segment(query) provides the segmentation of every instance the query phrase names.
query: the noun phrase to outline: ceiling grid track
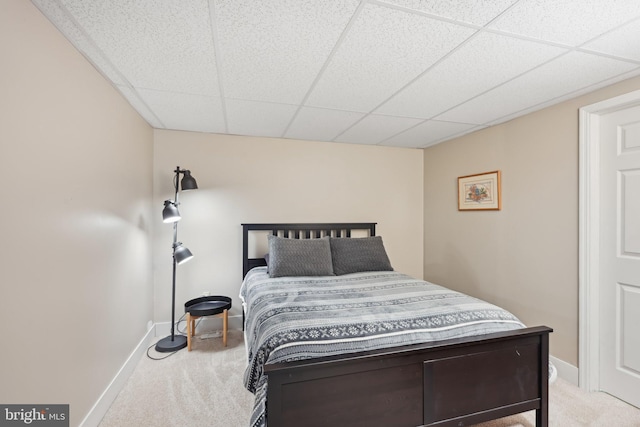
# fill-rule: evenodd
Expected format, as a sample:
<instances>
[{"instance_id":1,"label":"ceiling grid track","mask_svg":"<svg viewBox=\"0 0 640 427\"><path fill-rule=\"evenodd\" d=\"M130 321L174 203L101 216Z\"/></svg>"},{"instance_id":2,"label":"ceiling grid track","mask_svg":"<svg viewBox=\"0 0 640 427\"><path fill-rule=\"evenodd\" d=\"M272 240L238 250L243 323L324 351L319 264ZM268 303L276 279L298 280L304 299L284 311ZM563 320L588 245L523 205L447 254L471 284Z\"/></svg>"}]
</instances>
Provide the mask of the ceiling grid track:
<instances>
[{"instance_id":1,"label":"ceiling grid track","mask_svg":"<svg viewBox=\"0 0 640 427\"><path fill-rule=\"evenodd\" d=\"M603 1L511 0L449 0L431 3L418 0L234 0L183 0L177 5L174 0L100 0L31 0L68 40L92 63L154 128L250 136L415 148L424 148L524 115L640 74L640 3L636 0Z\"/></svg>"}]
</instances>

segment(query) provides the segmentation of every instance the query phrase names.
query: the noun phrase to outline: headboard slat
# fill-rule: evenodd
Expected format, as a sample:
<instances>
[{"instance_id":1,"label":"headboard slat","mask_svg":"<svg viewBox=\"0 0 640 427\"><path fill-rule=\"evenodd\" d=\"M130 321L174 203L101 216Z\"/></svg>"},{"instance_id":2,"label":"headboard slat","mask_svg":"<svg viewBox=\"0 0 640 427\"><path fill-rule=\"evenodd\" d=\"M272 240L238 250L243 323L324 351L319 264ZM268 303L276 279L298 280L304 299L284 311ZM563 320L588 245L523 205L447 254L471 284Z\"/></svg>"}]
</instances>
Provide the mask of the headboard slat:
<instances>
[{"instance_id":1,"label":"headboard slat","mask_svg":"<svg viewBox=\"0 0 640 427\"><path fill-rule=\"evenodd\" d=\"M249 258L249 241L248 236L250 231L267 231L277 237L281 231L283 233L283 237L299 239L302 235L305 238L321 238L323 234L327 236L344 237L351 238L353 230L367 230L369 236L376 236L376 223L260 223L249 224L242 224L243 230L243 277L254 267L267 265L264 258Z\"/></svg>"}]
</instances>

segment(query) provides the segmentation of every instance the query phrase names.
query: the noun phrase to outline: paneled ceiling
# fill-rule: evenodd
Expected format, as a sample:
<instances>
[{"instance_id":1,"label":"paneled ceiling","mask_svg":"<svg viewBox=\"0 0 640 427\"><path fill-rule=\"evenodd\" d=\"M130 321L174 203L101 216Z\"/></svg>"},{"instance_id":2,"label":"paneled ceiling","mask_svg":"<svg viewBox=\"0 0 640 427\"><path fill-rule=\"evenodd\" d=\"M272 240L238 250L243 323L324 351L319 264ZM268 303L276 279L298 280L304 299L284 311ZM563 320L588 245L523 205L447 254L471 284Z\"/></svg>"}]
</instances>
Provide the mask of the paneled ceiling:
<instances>
[{"instance_id":1,"label":"paneled ceiling","mask_svg":"<svg viewBox=\"0 0 640 427\"><path fill-rule=\"evenodd\" d=\"M230 134L422 148L490 126L640 74L640 0L163 0L32 0L48 19L73 43L154 128Z\"/></svg>"}]
</instances>

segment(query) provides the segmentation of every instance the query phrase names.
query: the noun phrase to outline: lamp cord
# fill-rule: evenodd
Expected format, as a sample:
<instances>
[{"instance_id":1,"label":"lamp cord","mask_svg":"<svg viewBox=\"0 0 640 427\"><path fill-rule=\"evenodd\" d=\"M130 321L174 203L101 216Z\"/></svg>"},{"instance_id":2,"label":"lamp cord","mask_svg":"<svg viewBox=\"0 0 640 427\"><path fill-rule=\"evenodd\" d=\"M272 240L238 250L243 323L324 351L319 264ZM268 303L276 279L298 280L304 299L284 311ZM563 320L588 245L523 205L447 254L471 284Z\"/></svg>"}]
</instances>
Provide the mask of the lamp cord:
<instances>
[{"instance_id":1,"label":"lamp cord","mask_svg":"<svg viewBox=\"0 0 640 427\"><path fill-rule=\"evenodd\" d=\"M154 348L156 344L155 343L148 347L146 353L147 357L152 360L162 360L167 358L177 353L181 349L171 352L165 356L157 358L150 355L151 348ZM177 332L181 335L186 336L187 330L180 330L180 323L185 321L186 314L183 314L180 319L179 318L175 325ZM198 319L196 322L195 328L196 330L202 319Z\"/></svg>"},{"instance_id":2,"label":"lamp cord","mask_svg":"<svg viewBox=\"0 0 640 427\"><path fill-rule=\"evenodd\" d=\"M177 171L173 171L178 173L176 173L173 180L174 186L174 190L177 191L178 189L179 177L179 169L178 167Z\"/></svg>"}]
</instances>

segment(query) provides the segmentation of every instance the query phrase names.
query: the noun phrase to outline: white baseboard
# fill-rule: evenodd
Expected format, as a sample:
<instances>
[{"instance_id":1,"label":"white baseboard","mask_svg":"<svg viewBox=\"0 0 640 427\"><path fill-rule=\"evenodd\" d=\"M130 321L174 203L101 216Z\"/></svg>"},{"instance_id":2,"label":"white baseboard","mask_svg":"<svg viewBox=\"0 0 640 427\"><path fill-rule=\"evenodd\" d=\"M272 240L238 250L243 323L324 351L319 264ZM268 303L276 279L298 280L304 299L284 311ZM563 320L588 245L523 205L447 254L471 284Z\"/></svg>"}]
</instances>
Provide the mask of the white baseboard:
<instances>
[{"instance_id":1,"label":"white baseboard","mask_svg":"<svg viewBox=\"0 0 640 427\"><path fill-rule=\"evenodd\" d=\"M121 390L122 390L141 358L145 353L156 333L155 328L152 323L149 323L147 332L127 359L114 378L80 424L79 427L97 427L109 409Z\"/></svg>"},{"instance_id":2,"label":"white baseboard","mask_svg":"<svg viewBox=\"0 0 640 427\"><path fill-rule=\"evenodd\" d=\"M127 359L116 375L80 424L79 427L97 427L128 380L141 358L146 352L154 338L168 336L171 331L171 322L154 323L150 321L147 327L148 331L143 337ZM198 327L198 332L207 331L213 329L222 330L222 319L214 317L209 318L203 317ZM242 330L242 315L236 315L234 316L229 316L229 329ZM186 330L186 324L182 321L178 327ZM176 330L175 332L185 332Z\"/></svg>"},{"instance_id":3,"label":"white baseboard","mask_svg":"<svg viewBox=\"0 0 640 427\"><path fill-rule=\"evenodd\" d=\"M97 427L119 393L124 387L126 382L133 372L140 359L145 353L154 337L162 337L170 334L171 322L163 322L153 324L149 321L148 330L109 385L80 424L79 427ZM579 373L578 368L562 360L550 355L550 360L557 369L558 376L564 380L578 386L579 382ZM206 323L201 325L203 330L215 329L219 330L222 326L222 319L205 317ZM242 316L236 315L234 316L229 316L229 329L242 330ZM184 323L180 323L180 328L185 327Z\"/></svg>"},{"instance_id":4,"label":"white baseboard","mask_svg":"<svg viewBox=\"0 0 640 427\"><path fill-rule=\"evenodd\" d=\"M550 355L549 357L552 364L556 367L559 377L568 382L574 385L579 386L579 372L578 368L562 360Z\"/></svg>"}]
</instances>

